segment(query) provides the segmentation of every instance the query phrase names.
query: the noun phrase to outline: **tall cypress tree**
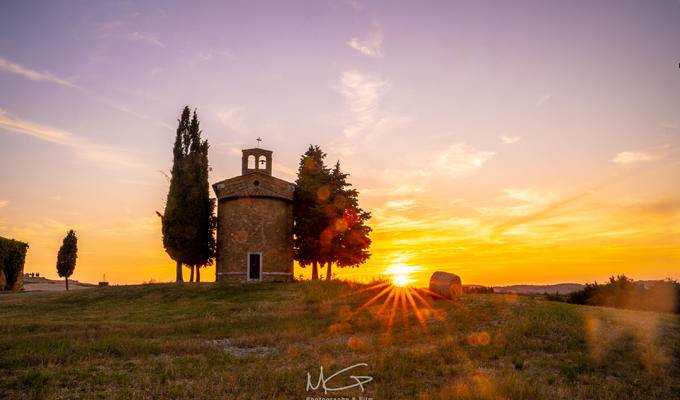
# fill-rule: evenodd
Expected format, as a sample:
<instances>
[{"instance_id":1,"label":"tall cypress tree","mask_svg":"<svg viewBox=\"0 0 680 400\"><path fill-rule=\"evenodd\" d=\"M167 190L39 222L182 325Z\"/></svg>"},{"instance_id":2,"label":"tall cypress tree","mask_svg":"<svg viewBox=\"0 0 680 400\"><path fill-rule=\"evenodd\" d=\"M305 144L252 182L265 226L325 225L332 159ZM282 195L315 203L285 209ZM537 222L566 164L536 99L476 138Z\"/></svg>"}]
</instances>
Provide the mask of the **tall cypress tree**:
<instances>
[{"instance_id":1,"label":"tall cypress tree","mask_svg":"<svg viewBox=\"0 0 680 400\"><path fill-rule=\"evenodd\" d=\"M323 205L327 203L330 193L329 181L330 175L329 169L324 164L325 153L317 146L310 145L307 151L301 156L296 183L293 205L294 225L294 240L295 258L302 267L312 264L312 280L318 279L318 265L322 260L323 254L321 245L322 241L321 234L328 225L328 218L324 212Z\"/></svg>"},{"instance_id":2,"label":"tall cypress tree","mask_svg":"<svg viewBox=\"0 0 680 400\"><path fill-rule=\"evenodd\" d=\"M208 170L208 142L202 139L196 111L192 117L190 109L187 105L183 110L176 133L175 143L173 149L173 164L169 189L164 212L161 216L164 247L171 258L176 261L176 283L182 283L182 263L193 267L211 264L215 249L214 231L216 224L214 216L214 200L209 199Z\"/></svg>"},{"instance_id":3,"label":"tall cypress tree","mask_svg":"<svg viewBox=\"0 0 680 400\"><path fill-rule=\"evenodd\" d=\"M77 253L77 238L75 233L73 230L69 230L63 241L62 245L58 252L56 267L59 276L65 278L66 290L69 290L68 283L68 279L74 271L76 265Z\"/></svg>"},{"instance_id":4,"label":"tall cypress tree","mask_svg":"<svg viewBox=\"0 0 680 400\"><path fill-rule=\"evenodd\" d=\"M187 192L191 206L188 211L191 215L191 221L195 234L194 240L190 244L185 262L191 267L192 277L195 269L196 282L200 281L200 268L212 264L216 248L215 233L217 221L214 215L215 200L210 198L209 173L208 153L209 147L207 140L202 140L199 120L196 111L194 111L189 130L190 145L189 154L186 160L189 180Z\"/></svg>"}]
</instances>

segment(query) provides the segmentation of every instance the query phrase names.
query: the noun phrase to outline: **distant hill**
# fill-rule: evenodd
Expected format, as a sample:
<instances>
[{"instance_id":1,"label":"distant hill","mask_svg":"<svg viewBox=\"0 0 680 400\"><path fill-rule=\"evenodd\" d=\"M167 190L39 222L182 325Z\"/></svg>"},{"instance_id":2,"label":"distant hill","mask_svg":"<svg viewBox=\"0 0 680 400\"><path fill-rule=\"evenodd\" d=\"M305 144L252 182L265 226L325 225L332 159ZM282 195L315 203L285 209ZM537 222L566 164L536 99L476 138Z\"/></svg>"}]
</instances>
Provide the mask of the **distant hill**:
<instances>
[{"instance_id":1,"label":"distant hill","mask_svg":"<svg viewBox=\"0 0 680 400\"><path fill-rule=\"evenodd\" d=\"M547 293L552 294L556 293L561 294L568 294L583 289L585 285L576 283L559 283L561 284L545 285L521 285L499 286L494 287L494 292L499 293L531 294L540 294Z\"/></svg>"},{"instance_id":2,"label":"distant hill","mask_svg":"<svg viewBox=\"0 0 680 400\"><path fill-rule=\"evenodd\" d=\"M553 294L557 293L563 295L578 291L584 288L585 284L573 283L559 283L561 284L545 285L519 285L497 286L493 287L495 293L535 294L545 294L543 293ZM644 287L649 288L664 280L637 280L635 283ZM606 281L602 281L601 284L606 283ZM471 286L478 286L476 285L468 285Z\"/></svg>"},{"instance_id":3,"label":"distant hill","mask_svg":"<svg viewBox=\"0 0 680 400\"><path fill-rule=\"evenodd\" d=\"M27 292L42 292L65 291L65 283L63 279L58 280L54 280L43 277L32 277L24 276L24 286L23 290ZM76 280L69 279L69 289L76 290L96 287L97 285L86 283L82 283Z\"/></svg>"}]
</instances>

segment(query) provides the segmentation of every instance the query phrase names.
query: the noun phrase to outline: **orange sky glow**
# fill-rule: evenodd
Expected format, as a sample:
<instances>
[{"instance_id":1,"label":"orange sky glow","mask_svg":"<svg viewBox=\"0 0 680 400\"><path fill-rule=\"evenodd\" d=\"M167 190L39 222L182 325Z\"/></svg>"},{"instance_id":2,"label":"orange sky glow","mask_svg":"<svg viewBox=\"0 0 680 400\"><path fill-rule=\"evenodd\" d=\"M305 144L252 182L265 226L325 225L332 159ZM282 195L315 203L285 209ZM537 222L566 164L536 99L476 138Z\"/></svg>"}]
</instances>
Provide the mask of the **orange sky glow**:
<instances>
[{"instance_id":1,"label":"orange sky glow","mask_svg":"<svg viewBox=\"0 0 680 400\"><path fill-rule=\"evenodd\" d=\"M210 142L211 184L240 174L241 149L254 147L258 136L273 153L273 175L294 182L300 156L311 143L321 145L331 166L338 159L360 193L361 206L372 213L372 258L360 268L334 269L338 278L366 281L397 275L401 284L426 285L433 270L445 270L460 275L464 283L492 285L603 281L612 275L625 274L636 279L680 278L680 43L680 2L633 3L601 2L589 4L512 2L485 6L483 2L439 2L423 8L414 2L391 8L377 2L354 7L354 2L333 1L286 4L273 3L265 10L248 3L220 3L204 7L107 3L66 10L55 2L36 10L17 2L0 15L0 234L30 243L25 270L56 279L56 254L68 229L78 232L79 256L73 279L93 283L105 278L115 284L173 281L175 265L162 248L160 221L155 212L164 209L177 118L185 104L197 108L204 137ZM202 272L203 281L214 281L214 266ZM294 275L308 278L311 272L296 265ZM199 27L184 26L186 20L202 21Z\"/></svg>"}]
</instances>

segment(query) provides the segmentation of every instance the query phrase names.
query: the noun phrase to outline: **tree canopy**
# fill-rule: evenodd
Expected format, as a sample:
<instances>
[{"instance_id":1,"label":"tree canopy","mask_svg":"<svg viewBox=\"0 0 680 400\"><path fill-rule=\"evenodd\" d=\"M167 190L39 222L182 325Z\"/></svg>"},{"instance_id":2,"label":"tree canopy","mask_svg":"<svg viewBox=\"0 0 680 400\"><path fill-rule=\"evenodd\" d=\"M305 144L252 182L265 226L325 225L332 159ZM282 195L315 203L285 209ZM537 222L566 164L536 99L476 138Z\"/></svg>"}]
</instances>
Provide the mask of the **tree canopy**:
<instances>
[{"instance_id":1,"label":"tree canopy","mask_svg":"<svg viewBox=\"0 0 680 400\"><path fill-rule=\"evenodd\" d=\"M200 124L195 109L192 117L190 109L186 105L180 117L173 149L173 166L171 172L170 185L164 212L161 216L162 222L163 244L169 256L176 261L176 282L183 282L181 264L190 265L193 279L194 266L198 274L200 267L212 264L216 246L214 234L216 226L216 219L214 215L215 200L210 198L208 176L209 170L208 155L209 143L201 138Z\"/></svg>"},{"instance_id":2,"label":"tree canopy","mask_svg":"<svg viewBox=\"0 0 680 400\"><path fill-rule=\"evenodd\" d=\"M339 161L331 171L324 163L326 155L319 146L310 146L302 156L299 167L293 206L294 218L294 237L295 257L302 267L312 264L312 279L318 279L318 265L327 265L327 279L331 278L331 266L335 264L340 267L358 266L366 261L370 256L368 249L371 242L369 236L371 229L367 224L371 214L360 208L357 190L352 188L347 179L350 174L342 173Z\"/></svg>"},{"instance_id":3,"label":"tree canopy","mask_svg":"<svg viewBox=\"0 0 680 400\"><path fill-rule=\"evenodd\" d=\"M78 250L77 245L77 238L75 233L73 230L69 230L63 241L62 245L58 252L56 268L59 276L65 278L66 290L68 290L68 279L73 273L76 265L77 253Z\"/></svg>"},{"instance_id":4,"label":"tree canopy","mask_svg":"<svg viewBox=\"0 0 680 400\"><path fill-rule=\"evenodd\" d=\"M23 270L28 244L16 240L0 237L0 291L5 289L10 290L14 288L19 277ZM4 275L4 281L2 278Z\"/></svg>"}]
</instances>

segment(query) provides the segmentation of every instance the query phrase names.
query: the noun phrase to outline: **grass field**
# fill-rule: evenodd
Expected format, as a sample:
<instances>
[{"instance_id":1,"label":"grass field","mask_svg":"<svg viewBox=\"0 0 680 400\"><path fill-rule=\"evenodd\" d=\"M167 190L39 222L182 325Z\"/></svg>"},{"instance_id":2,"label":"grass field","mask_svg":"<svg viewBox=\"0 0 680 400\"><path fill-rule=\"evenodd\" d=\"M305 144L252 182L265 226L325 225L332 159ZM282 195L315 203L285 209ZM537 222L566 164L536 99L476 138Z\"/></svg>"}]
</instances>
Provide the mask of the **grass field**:
<instances>
[{"instance_id":1,"label":"grass field","mask_svg":"<svg viewBox=\"0 0 680 400\"><path fill-rule=\"evenodd\" d=\"M341 282L307 282L292 284L226 285L150 285L106 288L38 295L6 294L0 297L0 398L99 398L142 399L185 398L301 399L324 395L322 391L306 391L308 371L316 379L322 365L327 375L360 362L369 364L352 372L373 377L363 395L377 399L449 398L568 399L661 399L680 398L680 319L673 315L589 307L541 301L509 295L466 295L457 302L430 299L433 309L421 308L422 326L412 309L404 316L399 305L393 315L391 304L384 308L379 300L356 314L352 313L379 291ZM357 396L363 393L358 388L328 393L326 397ZM335 378L333 385L352 384L347 376Z\"/></svg>"}]
</instances>

